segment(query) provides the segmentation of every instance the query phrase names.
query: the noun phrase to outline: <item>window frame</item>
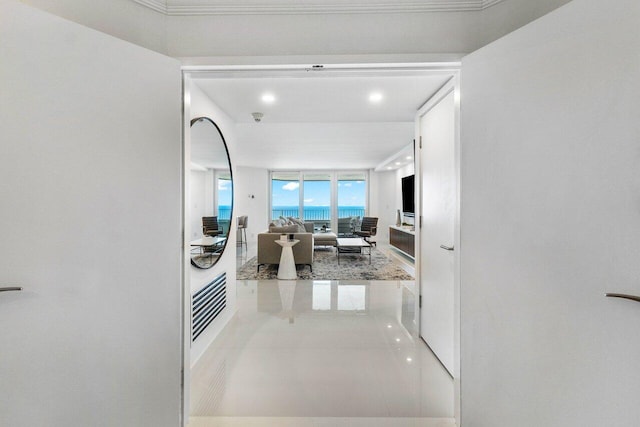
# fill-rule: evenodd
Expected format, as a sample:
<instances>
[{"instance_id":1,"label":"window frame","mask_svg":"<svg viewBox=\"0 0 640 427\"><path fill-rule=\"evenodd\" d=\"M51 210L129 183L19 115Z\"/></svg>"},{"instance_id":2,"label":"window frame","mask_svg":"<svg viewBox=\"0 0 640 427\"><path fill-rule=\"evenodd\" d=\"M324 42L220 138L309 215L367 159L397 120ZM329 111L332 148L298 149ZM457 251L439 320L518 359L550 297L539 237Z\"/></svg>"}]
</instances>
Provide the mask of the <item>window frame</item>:
<instances>
[{"instance_id":1,"label":"window frame","mask_svg":"<svg viewBox=\"0 0 640 427\"><path fill-rule=\"evenodd\" d=\"M299 185L298 190L298 212L300 217L304 219L304 180L305 174L320 175L328 174L330 183L330 225L332 230L337 230L337 222L339 209L338 202L338 191L339 176L351 174L359 174L364 176L365 193L364 210L363 216L367 216L369 212L370 192L370 172L368 169L340 170L311 170L307 169L301 170L274 170L269 170L269 199L268 214L270 221L273 220L274 203L273 196L273 186L274 176L281 174L297 174L298 181Z\"/></svg>"}]
</instances>

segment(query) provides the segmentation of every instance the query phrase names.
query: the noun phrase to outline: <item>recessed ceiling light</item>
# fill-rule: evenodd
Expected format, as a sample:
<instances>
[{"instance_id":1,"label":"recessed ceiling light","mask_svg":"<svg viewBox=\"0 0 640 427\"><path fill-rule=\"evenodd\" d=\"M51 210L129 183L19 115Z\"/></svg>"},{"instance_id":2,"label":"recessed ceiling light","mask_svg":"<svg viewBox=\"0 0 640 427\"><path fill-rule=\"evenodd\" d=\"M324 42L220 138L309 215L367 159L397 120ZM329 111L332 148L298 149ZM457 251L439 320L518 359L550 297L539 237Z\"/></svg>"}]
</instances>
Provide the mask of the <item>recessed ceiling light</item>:
<instances>
[{"instance_id":1,"label":"recessed ceiling light","mask_svg":"<svg viewBox=\"0 0 640 427\"><path fill-rule=\"evenodd\" d=\"M271 104L275 102L275 96L272 94L270 93L266 93L262 95L262 98L261 98L264 103Z\"/></svg>"},{"instance_id":2,"label":"recessed ceiling light","mask_svg":"<svg viewBox=\"0 0 640 427\"><path fill-rule=\"evenodd\" d=\"M407 156L406 159L408 160L412 160L412 156Z\"/></svg>"},{"instance_id":3,"label":"recessed ceiling light","mask_svg":"<svg viewBox=\"0 0 640 427\"><path fill-rule=\"evenodd\" d=\"M372 92L369 97L369 101L372 103L378 103L382 101L383 97L382 93L378 92Z\"/></svg>"},{"instance_id":4,"label":"recessed ceiling light","mask_svg":"<svg viewBox=\"0 0 640 427\"><path fill-rule=\"evenodd\" d=\"M412 363L412 358L411 357L407 357L406 360L406 361L410 363L411 361Z\"/></svg>"},{"instance_id":5,"label":"recessed ceiling light","mask_svg":"<svg viewBox=\"0 0 640 427\"><path fill-rule=\"evenodd\" d=\"M399 165L402 163L400 162L395 162L395 165Z\"/></svg>"}]
</instances>

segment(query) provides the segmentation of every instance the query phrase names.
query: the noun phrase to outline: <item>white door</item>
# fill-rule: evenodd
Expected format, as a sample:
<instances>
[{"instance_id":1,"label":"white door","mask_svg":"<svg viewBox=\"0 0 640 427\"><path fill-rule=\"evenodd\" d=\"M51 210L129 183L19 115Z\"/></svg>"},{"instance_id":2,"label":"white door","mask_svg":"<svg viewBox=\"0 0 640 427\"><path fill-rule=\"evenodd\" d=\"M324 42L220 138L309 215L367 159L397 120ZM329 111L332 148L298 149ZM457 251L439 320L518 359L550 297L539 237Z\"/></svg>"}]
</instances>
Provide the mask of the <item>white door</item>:
<instances>
[{"instance_id":1,"label":"white door","mask_svg":"<svg viewBox=\"0 0 640 427\"><path fill-rule=\"evenodd\" d=\"M422 224L420 242L420 276L422 307L420 313L420 334L450 373L454 374L454 338L455 334L454 307L454 256L455 244L454 221L456 213L456 190L457 186L455 162L455 102L453 85L449 84L442 92L436 95L431 103L427 104L423 115L419 119L419 131L422 147L419 151L420 155L420 176Z\"/></svg>"},{"instance_id":2,"label":"white door","mask_svg":"<svg viewBox=\"0 0 640 427\"><path fill-rule=\"evenodd\" d=\"M21 286L23 291L0 292L0 426L176 426L180 424L181 378L180 305L181 273L181 76L178 62L48 14L15 1L1 1L0 8L0 287Z\"/></svg>"},{"instance_id":3,"label":"white door","mask_svg":"<svg viewBox=\"0 0 640 427\"><path fill-rule=\"evenodd\" d=\"M640 295L640 30L640 3L636 0L576 0L464 58L462 68L461 240L463 249L461 262L462 426L491 426L548 427L571 426L598 427L607 426L632 427L640 425L640 304L636 301L604 297L607 292Z\"/></svg>"}]
</instances>

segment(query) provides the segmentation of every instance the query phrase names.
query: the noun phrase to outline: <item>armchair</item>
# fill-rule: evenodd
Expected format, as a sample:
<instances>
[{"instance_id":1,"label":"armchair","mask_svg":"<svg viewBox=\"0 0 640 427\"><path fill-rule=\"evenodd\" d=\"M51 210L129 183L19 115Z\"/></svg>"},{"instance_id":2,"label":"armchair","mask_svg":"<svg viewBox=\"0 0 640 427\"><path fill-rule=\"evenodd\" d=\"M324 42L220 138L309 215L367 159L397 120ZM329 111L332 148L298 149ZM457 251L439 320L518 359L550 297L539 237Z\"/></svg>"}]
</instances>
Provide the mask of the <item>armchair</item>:
<instances>
[{"instance_id":1,"label":"armchair","mask_svg":"<svg viewBox=\"0 0 640 427\"><path fill-rule=\"evenodd\" d=\"M203 235L208 236L214 237L224 233L223 232L218 225L217 215L212 217L202 217L203 231Z\"/></svg>"},{"instance_id":2,"label":"armchair","mask_svg":"<svg viewBox=\"0 0 640 427\"><path fill-rule=\"evenodd\" d=\"M375 246L376 242L369 239L377 234L377 227L378 217L363 217L362 223L360 229L355 231L354 234L361 237L368 243L373 246Z\"/></svg>"}]
</instances>

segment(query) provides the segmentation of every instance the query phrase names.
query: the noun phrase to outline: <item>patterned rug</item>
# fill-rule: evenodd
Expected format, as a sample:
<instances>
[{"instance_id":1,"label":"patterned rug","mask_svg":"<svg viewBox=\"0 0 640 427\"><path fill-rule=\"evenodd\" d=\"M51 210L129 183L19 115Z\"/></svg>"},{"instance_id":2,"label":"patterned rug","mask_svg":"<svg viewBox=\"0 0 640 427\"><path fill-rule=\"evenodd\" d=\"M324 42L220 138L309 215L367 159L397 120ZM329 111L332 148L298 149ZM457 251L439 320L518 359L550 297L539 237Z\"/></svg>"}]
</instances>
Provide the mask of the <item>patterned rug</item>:
<instances>
[{"instance_id":1,"label":"patterned rug","mask_svg":"<svg viewBox=\"0 0 640 427\"><path fill-rule=\"evenodd\" d=\"M297 266L297 275L300 280L414 280L414 277L395 264L380 251L376 249L372 249L371 266L369 262L369 257L365 255L347 254L340 256L340 266L333 248L316 248L314 254L313 273L308 266ZM261 266L259 273L256 272L257 258L253 257L237 270L237 280L277 280L277 265Z\"/></svg>"}]
</instances>

